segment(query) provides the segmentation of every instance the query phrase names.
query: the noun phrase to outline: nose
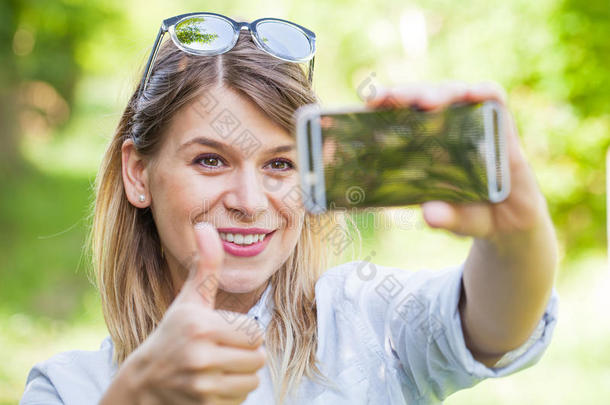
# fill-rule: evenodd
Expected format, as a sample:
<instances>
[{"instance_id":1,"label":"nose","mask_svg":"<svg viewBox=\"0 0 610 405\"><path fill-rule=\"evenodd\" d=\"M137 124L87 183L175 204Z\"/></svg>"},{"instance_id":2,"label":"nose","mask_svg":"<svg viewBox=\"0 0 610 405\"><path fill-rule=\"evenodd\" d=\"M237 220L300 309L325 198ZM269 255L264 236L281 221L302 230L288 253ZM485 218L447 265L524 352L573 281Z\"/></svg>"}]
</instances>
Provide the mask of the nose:
<instances>
[{"instance_id":1,"label":"nose","mask_svg":"<svg viewBox=\"0 0 610 405\"><path fill-rule=\"evenodd\" d=\"M243 167L241 170L237 171L231 179L230 191L224 200L225 207L239 220L248 222L252 221L256 221L257 217L268 208L268 199L262 184L262 180L254 167Z\"/></svg>"}]
</instances>

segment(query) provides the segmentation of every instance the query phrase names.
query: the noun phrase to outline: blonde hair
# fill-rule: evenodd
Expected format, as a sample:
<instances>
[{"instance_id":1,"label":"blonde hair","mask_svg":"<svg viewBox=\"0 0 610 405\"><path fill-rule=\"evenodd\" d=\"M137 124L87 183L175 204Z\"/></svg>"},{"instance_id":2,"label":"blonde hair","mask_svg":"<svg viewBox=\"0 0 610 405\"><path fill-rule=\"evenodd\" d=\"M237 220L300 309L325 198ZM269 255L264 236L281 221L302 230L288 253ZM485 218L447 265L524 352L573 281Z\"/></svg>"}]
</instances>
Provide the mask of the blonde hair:
<instances>
[{"instance_id":1,"label":"blonde hair","mask_svg":"<svg viewBox=\"0 0 610 405\"><path fill-rule=\"evenodd\" d=\"M92 226L88 239L97 286L100 292L104 317L114 345L113 361L118 365L146 339L159 323L174 297L174 286L161 251L159 237L150 209L137 209L126 199L121 172L121 147L124 141L131 138L140 154L152 157L159 149L165 127L176 112L216 84L221 83L239 92L257 105L275 122L292 134L294 130L293 113L299 106L318 101L300 65L273 58L256 47L248 32L242 31L235 47L225 54L207 57L191 56L177 49L170 40L161 46L147 89L139 99L137 87L124 111L114 135L104 155L96 181L96 197L94 202ZM302 232L292 254L271 278L272 294L275 304L271 320L266 331L265 341L276 401L280 403L297 388L304 375L324 383L330 383L317 366L317 329L315 283L327 267L330 244L320 230L340 227L345 230L345 216L330 214L314 217L305 213Z\"/></svg>"}]
</instances>

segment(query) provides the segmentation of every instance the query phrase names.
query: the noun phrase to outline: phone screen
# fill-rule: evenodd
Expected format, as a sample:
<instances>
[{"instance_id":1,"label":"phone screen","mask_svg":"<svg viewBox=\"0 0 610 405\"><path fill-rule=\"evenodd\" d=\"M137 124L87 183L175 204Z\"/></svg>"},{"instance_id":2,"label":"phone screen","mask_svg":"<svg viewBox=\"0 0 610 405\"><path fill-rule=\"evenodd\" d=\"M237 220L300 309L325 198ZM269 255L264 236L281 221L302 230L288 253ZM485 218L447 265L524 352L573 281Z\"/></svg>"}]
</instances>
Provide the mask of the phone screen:
<instances>
[{"instance_id":1,"label":"phone screen","mask_svg":"<svg viewBox=\"0 0 610 405\"><path fill-rule=\"evenodd\" d=\"M440 110L427 111L409 108L350 111L345 112L320 110L315 114L311 114L305 122L306 143L301 140L301 147L308 150L308 160L303 178L314 202L325 209L343 208L402 206L432 200L464 202L497 200L500 192L505 194L506 184L502 162L504 149L499 127L499 109L491 102L471 104L456 104Z\"/></svg>"}]
</instances>

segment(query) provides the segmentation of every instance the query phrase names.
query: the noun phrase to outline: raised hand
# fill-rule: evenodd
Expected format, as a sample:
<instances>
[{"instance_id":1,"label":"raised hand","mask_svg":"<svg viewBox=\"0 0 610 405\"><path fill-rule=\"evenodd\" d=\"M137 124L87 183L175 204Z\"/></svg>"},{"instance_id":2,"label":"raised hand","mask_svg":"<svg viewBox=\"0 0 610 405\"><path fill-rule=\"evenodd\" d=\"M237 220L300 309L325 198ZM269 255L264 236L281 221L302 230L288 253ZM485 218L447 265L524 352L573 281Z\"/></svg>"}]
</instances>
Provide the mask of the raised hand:
<instances>
[{"instance_id":1,"label":"raised hand","mask_svg":"<svg viewBox=\"0 0 610 405\"><path fill-rule=\"evenodd\" d=\"M236 321L229 323L214 307L218 277L222 264L224 253L218 233L211 224L202 224L194 229L198 250L193 256L193 265L180 291L166 312L160 324L142 345L128 357L102 400L102 404L132 403L153 404L241 404L260 382L256 372L264 366L266 357L262 347L263 333L257 334L254 340L250 328L238 328L234 326L255 321L241 314L232 314Z\"/></svg>"},{"instance_id":2,"label":"raised hand","mask_svg":"<svg viewBox=\"0 0 610 405\"><path fill-rule=\"evenodd\" d=\"M516 127L509 112L505 111L504 129L507 137L509 163L511 182L511 192L505 200L498 204L486 203L455 204L438 201L425 202L422 207L425 220L432 227L445 229L455 233L475 237L474 242L465 263L462 277L464 294L460 297L459 307L466 345L477 360L491 367L505 353L516 348L525 342L541 318L551 294L557 262L557 244L553 226L545 201L537 185L532 171L526 161L519 142ZM455 102L477 102L494 99L506 108L504 91L495 83L482 83L471 85L460 82L447 82L440 85L420 84L390 88L367 102L371 107L381 106L386 107L416 104L419 108L434 109Z\"/></svg>"},{"instance_id":3,"label":"raised hand","mask_svg":"<svg viewBox=\"0 0 610 405\"><path fill-rule=\"evenodd\" d=\"M436 201L428 202L422 205L425 220L432 227L446 229L455 233L480 238L493 238L502 234L532 229L542 221L548 221L546 205L537 185L533 174L525 158L520 145L515 124L510 112L506 109L504 125L507 141L511 182L511 191L507 199L497 204L476 203L460 204ZM385 89L375 97L369 100L367 104L372 107L380 107L416 105L421 108L428 109L440 108L455 102L479 102L492 99L498 101L505 109L506 97L502 88L494 83L486 82L471 85L461 82L447 82L437 85L419 83Z\"/></svg>"}]
</instances>

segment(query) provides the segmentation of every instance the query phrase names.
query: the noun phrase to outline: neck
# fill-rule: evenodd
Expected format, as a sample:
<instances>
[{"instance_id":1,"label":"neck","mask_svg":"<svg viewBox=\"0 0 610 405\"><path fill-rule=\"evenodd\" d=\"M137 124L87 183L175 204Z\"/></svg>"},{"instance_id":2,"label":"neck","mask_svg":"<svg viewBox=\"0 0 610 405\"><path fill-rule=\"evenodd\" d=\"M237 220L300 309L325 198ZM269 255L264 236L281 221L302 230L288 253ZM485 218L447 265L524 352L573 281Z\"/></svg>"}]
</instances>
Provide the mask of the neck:
<instances>
[{"instance_id":1,"label":"neck","mask_svg":"<svg viewBox=\"0 0 610 405\"><path fill-rule=\"evenodd\" d=\"M225 310L242 313L246 313L258 302L269 282L268 280L256 289L252 291L243 293L235 293L227 292L221 289L218 289L216 297L216 301L215 310Z\"/></svg>"}]
</instances>

